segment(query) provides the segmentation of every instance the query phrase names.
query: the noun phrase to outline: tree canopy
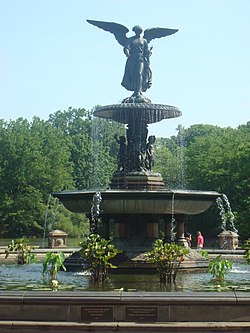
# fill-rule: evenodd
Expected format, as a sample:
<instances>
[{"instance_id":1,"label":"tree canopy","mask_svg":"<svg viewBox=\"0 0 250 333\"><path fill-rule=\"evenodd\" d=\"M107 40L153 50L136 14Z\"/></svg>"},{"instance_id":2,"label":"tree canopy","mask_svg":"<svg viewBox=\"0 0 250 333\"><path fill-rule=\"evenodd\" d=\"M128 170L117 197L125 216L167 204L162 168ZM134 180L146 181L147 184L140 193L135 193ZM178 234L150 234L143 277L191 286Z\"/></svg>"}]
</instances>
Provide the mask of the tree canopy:
<instances>
[{"instance_id":1,"label":"tree canopy","mask_svg":"<svg viewBox=\"0 0 250 333\"><path fill-rule=\"evenodd\" d=\"M48 196L55 192L63 190L104 189L109 187L110 178L116 167L116 162L118 147L113 134L125 135L125 126L108 120L93 117L93 110L89 111L82 108L77 109L69 108L68 110L58 111L50 115L48 120L44 120L34 117L31 122L22 118L7 122L0 120L0 229L2 235L12 237L31 236L42 237L44 230L45 213L48 208ZM162 174L167 188L180 188L200 190L214 190L227 195L231 204L236 220L236 226L243 238L249 237L250 233L250 170L250 122L235 129L201 124L193 125L186 129L179 125L177 129L177 135L170 138L157 138L155 145L155 165L154 170ZM82 235L87 229L86 217L80 215L76 216L59 205L56 217L49 216L49 226L61 227L71 236ZM206 213L193 218L192 224L195 228L202 225L202 231L209 236L216 236L219 230L219 223L214 207ZM54 202L50 201L49 208L53 208Z\"/></svg>"}]
</instances>

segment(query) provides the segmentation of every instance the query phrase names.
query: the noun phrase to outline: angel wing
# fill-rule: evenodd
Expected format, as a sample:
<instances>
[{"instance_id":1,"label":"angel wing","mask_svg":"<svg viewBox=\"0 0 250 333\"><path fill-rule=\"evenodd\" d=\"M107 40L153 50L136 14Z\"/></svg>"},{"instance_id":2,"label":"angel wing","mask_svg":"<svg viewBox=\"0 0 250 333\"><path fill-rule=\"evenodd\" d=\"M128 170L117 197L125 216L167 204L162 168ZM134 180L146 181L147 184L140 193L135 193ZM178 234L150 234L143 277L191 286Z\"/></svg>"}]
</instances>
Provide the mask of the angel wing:
<instances>
[{"instance_id":1,"label":"angel wing","mask_svg":"<svg viewBox=\"0 0 250 333\"><path fill-rule=\"evenodd\" d=\"M144 36L143 37L147 40L148 44L152 39L164 37L171 35L177 32L178 30L179 29L175 29L161 28L158 27L154 28L150 28L145 30L144 32Z\"/></svg>"},{"instance_id":2,"label":"angel wing","mask_svg":"<svg viewBox=\"0 0 250 333\"><path fill-rule=\"evenodd\" d=\"M87 22L89 23L113 34L120 45L125 46L127 39L126 34L129 30L129 29L122 25L117 23L111 22L105 22L101 21L89 20L87 18Z\"/></svg>"}]
</instances>

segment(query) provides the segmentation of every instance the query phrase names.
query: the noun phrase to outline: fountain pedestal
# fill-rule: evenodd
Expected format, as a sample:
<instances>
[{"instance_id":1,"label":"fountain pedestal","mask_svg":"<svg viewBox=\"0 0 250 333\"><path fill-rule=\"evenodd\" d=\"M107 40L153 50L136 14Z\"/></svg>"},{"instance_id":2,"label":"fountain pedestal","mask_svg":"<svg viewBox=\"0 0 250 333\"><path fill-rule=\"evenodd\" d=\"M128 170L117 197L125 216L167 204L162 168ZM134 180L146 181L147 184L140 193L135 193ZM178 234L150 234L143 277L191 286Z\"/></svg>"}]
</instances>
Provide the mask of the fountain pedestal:
<instances>
[{"instance_id":1,"label":"fountain pedestal","mask_svg":"<svg viewBox=\"0 0 250 333\"><path fill-rule=\"evenodd\" d=\"M142 171L138 172L132 172L125 174L126 173L116 172L114 173L111 179L110 188L113 189L140 189L159 190L164 189L165 185L162 177L161 174L148 171Z\"/></svg>"},{"instance_id":2,"label":"fountain pedestal","mask_svg":"<svg viewBox=\"0 0 250 333\"><path fill-rule=\"evenodd\" d=\"M152 171L154 164L153 144L155 140L154 136L148 136L148 124L159 122L164 119L173 118L181 116L181 111L177 108L173 106L158 104L153 104L148 98L125 98L121 104L110 105L99 107L95 110L94 115L98 117L112 120L126 125L126 136L114 137L119 145L118 160L118 168L111 178L110 189L145 189L154 190L163 189L165 185L161 174Z\"/></svg>"},{"instance_id":3,"label":"fountain pedestal","mask_svg":"<svg viewBox=\"0 0 250 333\"><path fill-rule=\"evenodd\" d=\"M66 241L68 234L61 230L54 230L50 232L49 231L48 238L48 244L49 248L67 248Z\"/></svg>"},{"instance_id":4,"label":"fountain pedestal","mask_svg":"<svg viewBox=\"0 0 250 333\"><path fill-rule=\"evenodd\" d=\"M181 246L188 247L188 245L187 241L185 237L184 228L184 216L178 216L177 221L177 228L176 243Z\"/></svg>"},{"instance_id":5,"label":"fountain pedestal","mask_svg":"<svg viewBox=\"0 0 250 333\"><path fill-rule=\"evenodd\" d=\"M238 248L238 242L239 236L236 232L230 231L223 231L218 235L219 241L219 247L220 249L235 250Z\"/></svg>"}]
</instances>

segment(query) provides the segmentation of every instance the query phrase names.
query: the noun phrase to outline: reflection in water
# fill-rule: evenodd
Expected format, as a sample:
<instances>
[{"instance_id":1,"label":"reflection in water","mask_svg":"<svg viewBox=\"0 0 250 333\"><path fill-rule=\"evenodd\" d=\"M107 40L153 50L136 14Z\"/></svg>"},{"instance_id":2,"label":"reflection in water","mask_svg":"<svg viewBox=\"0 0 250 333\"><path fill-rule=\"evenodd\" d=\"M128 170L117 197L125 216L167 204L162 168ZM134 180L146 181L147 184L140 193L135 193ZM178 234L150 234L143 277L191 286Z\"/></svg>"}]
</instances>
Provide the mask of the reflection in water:
<instances>
[{"instance_id":1,"label":"reflection in water","mask_svg":"<svg viewBox=\"0 0 250 333\"><path fill-rule=\"evenodd\" d=\"M160 286L157 275L153 274L111 274L109 280L105 285L92 283L90 275L86 272L80 272L76 273L70 272L60 272L58 279L60 283L59 290L82 291L92 290L101 291L110 291L124 288L124 291L164 291L168 292L173 291L215 291L213 290L224 291L236 290L245 291L250 291L250 266L242 263L234 263L232 271L227 275L224 283L213 282L210 272L180 272L177 276L176 283L169 286ZM51 290L43 280L42 273L42 264L19 265L11 264L2 264L0 267L0 290Z\"/></svg>"}]
</instances>

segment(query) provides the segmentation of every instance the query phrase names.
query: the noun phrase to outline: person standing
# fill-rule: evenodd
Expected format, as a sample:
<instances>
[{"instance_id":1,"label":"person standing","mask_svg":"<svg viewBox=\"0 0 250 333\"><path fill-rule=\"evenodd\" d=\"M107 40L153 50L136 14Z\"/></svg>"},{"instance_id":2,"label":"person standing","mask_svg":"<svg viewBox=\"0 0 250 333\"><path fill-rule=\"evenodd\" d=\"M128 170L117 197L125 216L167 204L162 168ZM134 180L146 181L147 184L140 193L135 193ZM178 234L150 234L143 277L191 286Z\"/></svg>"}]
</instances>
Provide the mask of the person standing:
<instances>
[{"instance_id":1,"label":"person standing","mask_svg":"<svg viewBox=\"0 0 250 333\"><path fill-rule=\"evenodd\" d=\"M198 231L197 236L197 249L202 249L204 245L204 238L200 231Z\"/></svg>"},{"instance_id":2,"label":"person standing","mask_svg":"<svg viewBox=\"0 0 250 333\"><path fill-rule=\"evenodd\" d=\"M186 233L185 237L189 248L191 248L192 237L190 233Z\"/></svg>"}]
</instances>

